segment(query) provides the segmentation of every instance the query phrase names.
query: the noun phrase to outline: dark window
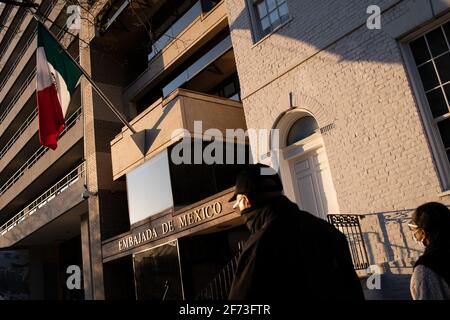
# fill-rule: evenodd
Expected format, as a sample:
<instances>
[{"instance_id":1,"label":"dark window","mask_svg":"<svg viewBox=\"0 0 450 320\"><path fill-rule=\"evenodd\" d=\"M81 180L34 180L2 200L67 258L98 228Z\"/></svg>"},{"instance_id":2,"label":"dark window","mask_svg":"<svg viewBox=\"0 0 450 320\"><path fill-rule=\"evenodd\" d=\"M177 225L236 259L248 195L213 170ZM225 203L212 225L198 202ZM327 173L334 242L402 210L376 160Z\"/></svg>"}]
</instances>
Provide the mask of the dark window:
<instances>
[{"instance_id":1,"label":"dark window","mask_svg":"<svg viewBox=\"0 0 450 320\"><path fill-rule=\"evenodd\" d=\"M258 39L263 37L273 31L273 30L284 22L288 20L289 16L288 8L286 0L252 0L252 6L253 12L258 28Z\"/></svg>"},{"instance_id":2,"label":"dark window","mask_svg":"<svg viewBox=\"0 0 450 320\"><path fill-rule=\"evenodd\" d=\"M448 156L450 149L450 118L448 119L447 119L438 123L439 130L443 141L444 146Z\"/></svg>"},{"instance_id":3,"label":"dark window","mask_svg":"<svg viewBox=\"0 0 450 320\"><path fill-rule=\"evenodd\" d=\"M174 205L176 208L191 204L204 199L217 193L225 190L235 185L236 174L245 167L245 163L249 164L249 150L248 146L240 144L229 145L222 144L223 148L222 156L222 164L215 163L211 164L205 163L203 159L196 165L194 156L195 148L192 142L191 147L190 163L175 164L171 161L169 164L170 169L171 183ZM226 164L227 160L227 154L233 149L234 160L233 163ZM245 157L244 164L237 163L237 155L241 153ZM212 142L202 142L202 150L204 150ZM179 142L183 144L188 142ZM182 151L180 156L183 156ZM173 149L171 149L170 155Z\"/></svg>"},{"instance_id":4,"label":"dark window","mask_svg":"<svg viewBox=\"0 0 450 320\"><path fill-rule=\"evenodd\" d=\"M291 145L310 136L315 133L318 129L318 125L315 119L311 116L306 116L296 121L290 129L288 135L286 143L287 146Z\"/></svg>"},{"instance_id":5,"label":"dark window","mask_svg":"<svg viewBox=\"0 0 450 320\"><path fill-rule=\"evenodd\" d=\"M424 37L422 37L418 39L412 42L411 42L410 46L417 65L423 64L423 63L427 61L431 58Z\"/></svg>"},{"instance_id":6,"label":"dark window","mask_svg":"<svg viewBox=\"0 0 450 320\"><path fill-rule=\"evenodd\" d=\"M438 86L440 84L439 83L435 69L432 62L429 62L419 67L419 71L422 81L425 90L427 91L432 89Z\"/></svg>"},{"instance_id":7,"label":"dark window","mask_svg":"<svg viewBox=\"0 0 450 320\"><path fill-rule=\"evenodd\" d=\"M240 93L240 86L238 77L237 73L235 73L217 86L210 94L214 95L234 100L239 101L240 101L241 98Z\"/></svg>"},{"instance_id":8,"label":"dark window","mask_svg":"<svg viewBox=\"0 0 450 320\"><path fill-rule=\"evenodd\" d=\"M449 106L450 96L450 49L449 44L450 28L450 24L446 23L431 31L410 43L410 47L423 85L428 102L431 114L438 128L437 132L440 136L445 151L448 158L450 154L450 110Z\"/></svg>"},{"instance_id":9,"label":"dark window","mask_svg":"<svg viewBox=\"0 0 450 320\"><path fill-rule=\"evenodd\" d=\"M441 88L438 88L427 93L427 97L429 102L431 111L433 115L433 117L438 117L448 112L446 101Z\"/></svg>"},{"instance_id":10,"label":"dark window","mask_svg":"<svg viewBox=\"0 0 450 320\"><path fill-rule=\"evenodd\" d=\"M182 291L181 279L177 246L177 242L173 242L134 255L134 267L136 290L136 298L139 300L182 300L183 296Z\"/></svg>"},{"instance_id":11,"label":"dark window","mask_svg":"<svg viewBox=\"0 0 450 320\"><path fill-rule=\"evenodd\" d=\"M447 51L449 51L448 50L445 38L443 32L440 27L439 28L432 31L426 35L430 50L433 56L434 57L435 57Z\"/></svg>"},{"instance_id":12,"label":"dark window","mask_svg":"<svg viewBox=\"0 0 450 320\"><path fill-rule=\"evenodd\" d=\"M450 53L446 53L446 54L440 57L435 60L436 68L438 71L440 78L441 83L445 83L449 81L450 81Z\"/></svg>"},{"instance_id":13,"label":"dark window","mask_svg":"<svg viewBox=\"0 0 450 320\"><path fill-rule=\"evenodd\" d=\"M201 0L202 8L203 12L208 12L212 10L220 1L221 0Z\"/></svg>"}]
</instances>

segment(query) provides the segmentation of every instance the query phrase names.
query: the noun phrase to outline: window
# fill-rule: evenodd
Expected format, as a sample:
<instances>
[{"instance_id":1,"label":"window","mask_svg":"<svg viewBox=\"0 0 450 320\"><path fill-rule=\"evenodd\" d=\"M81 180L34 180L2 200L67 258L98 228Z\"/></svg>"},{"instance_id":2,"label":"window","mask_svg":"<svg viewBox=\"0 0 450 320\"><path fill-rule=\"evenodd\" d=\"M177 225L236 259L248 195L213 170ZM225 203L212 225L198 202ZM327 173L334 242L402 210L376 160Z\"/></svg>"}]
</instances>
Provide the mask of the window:
<instances>
[{"instance_id":1,"label":"window","mask_svg":"<svg viewBox=\"0 0 450 320\"><path fill-rule=\"evenodd\" d=\"M257 30L257 38L259 39L270 33L275 30L275 28L282 24L284 22L288 20L289 16L288 12L288 8L286 0L248 0L252 2L252 13Z\"/></svg>"},{"instance_id":2,"label":"window","mask_svg":"<svg viewBox=\"0 0 450 320\"><path fill-rule=\"evenodd\" d=\"M318 125L315 119L311 116L305 116L296 121L289 130L286 142L287 146L291 145L312 135L318 131Z\"/></svg>"},{"instance_id":3,"label":"window","mask_svg":"<svg viewBox=\"0 0 450 320\"><path fill-rule=\"evenodd\" d=\"M449 43L450 37L450 21L427 33L409 44L425 93L428 103L430 114L435 124L434 128L437 138L437 143L445 151L447 164L450 164L450 71L450 47Z\"/></svg>"},{"instance_id":4,"label":"window","mask_svg":"<svg viewBox=\"0 0 450 320\"><path fill-rule=\"evenodd\" d=\"M130 224L133 224L151 216L173 207L173 201L169 167L169 156L166 149L164 151L155 156L151 159L133 170L126 174L128 203L129 209Z\"/></svg>"},{"instance_id":5,"label":"window","mask_svg":"<svg viewBox=\"0 0 450 320\"><path fill-rule=\"evenodd\" d=\"M240 86L238 77L237 72L230 77L218 85L210 94L237 101L240 101L241 98L240 93Z\"/></svg>"},{"instance_id":6,"label":"window","mask_svg":"<svg viewBox=\"0 0 450 320\"><path fill-rule=\"evenodd\" d=\"M156 301L167 300L183 300L181 277L179 266L178 244L177 240L158 247L138 253L133 255L133 261L135 277L135 291L137 300L152 300Z\"/></svg>"},{"instance_id":7,"label":"window","mask_svg":"<svg viewBox=\"0 0 450 320\"><path fill-rule=\"evenodd\" d=\"M205 13L210 11L221 1L219 0L201 0L202 9Z\"/></svg>"}]
</instances>

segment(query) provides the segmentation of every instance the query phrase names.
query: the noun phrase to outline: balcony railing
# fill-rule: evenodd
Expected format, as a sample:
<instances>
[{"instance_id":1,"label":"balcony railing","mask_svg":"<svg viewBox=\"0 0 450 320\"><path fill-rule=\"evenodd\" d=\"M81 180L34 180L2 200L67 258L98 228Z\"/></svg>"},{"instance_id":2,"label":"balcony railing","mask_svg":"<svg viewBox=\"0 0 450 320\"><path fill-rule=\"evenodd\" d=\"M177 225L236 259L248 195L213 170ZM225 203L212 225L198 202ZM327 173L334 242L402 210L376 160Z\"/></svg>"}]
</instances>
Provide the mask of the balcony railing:
<instances>
[{"instance_id":1,"label":"balcony railing","mask_svg":"<svg viewBox=\"0 0 450 320\"><path fill-rule=\"evenodd\" d=\"M14 106L14 105L28 86L32 80L36 73L36 68L34 67L12 100L8 105L0 116L0 125ZM28 48L31 43L36 35L37 32L34 32L27 41L14 63L14 65L9 71L7 76L5 76L0 85L0 91L4 87L10 76L14 71L19 63L23 55ZM66 28L61 28L56 37L60 40L65 34ZM53 9L57 2L58 1L54 1L46 10L45 16L49 11ZM78 60L79 56L75 59Z\"/></svg>"},{"instance_id":2,"label":"balcony railing","mask_svg":"<svg viewBox=\"0 0 450 320\"><path fill-rule=\"evenodd\" d=\"M165 46L180 33L193 21L202 13L201 1L199 1L193 5L191 9L190 9L180 18L159 38L154 43L152 47L153 51L148 55L148 62L152 59L161 51L162 51Z\"/></svg>"},{"instance_id":3,"label":"balcony railing","mask_svg":"<svg viewBox=\"0 0 450 320\"><path fill-rule=\"evenodd\" d=\"M37 108L34 108L33 110L27 118L13 135L10 139L0 151L0 160L3 158L8 151L14 144L33 121L37 116L38 114Z\"/></svg>"},{"instance_id":4,"label":"balcony railing","mask_svg":"<svg viewBox=\"0 0 450 320\"><path fill-rule=\"evenodd\" d=\"M25 53L29 46L32 42L33 41L36 34L36 31L32 33L20 52L17 56L17 57L13 64L10 68L7 74L5 75L0 84L0 90L2 90L5 85L13 72L15 71L17 66Z\"/></svg>"},{"instance_id":5,"label":"balcony railing","mask_svg":"<svg viewBox=\"0 0 450 320\"><path fill-rule=\"evenodd\" d=\"M14 173L0 188L0 196L4 194L12 185L16 183L19 178L23 176L26 172L28 170L50 149L44 146L40 146L34 154ZM60 138L69 130L70 130L81 117L82 113L82 107L81 107L76 111L67 119L66 123L65 128L62 132L59 137Z\"/></svg>"},{"instance_id":6,"label":"balcony railing","mask_svg":"<svg viewBox=\"0 0 450 320\"><path fill-rule=\"evenodd\" d=\"M17 214L5 223L0 227L0 236L4 235L37 211L40 207L41 208L76 182L84 176L85 170L85 165L86 164L82 163L74 169L32 202Z\"/></svg>"},{"instance_id":7,"label":"balcony railing","mask_svg":"<svg viewBox=\"0 0 450 320\"><path fill-rule=\"evenodd\" d=\"M14 97L8 105L0 116L0 125L3 122L9 113L21 96L33 79L36 74L36 67L33 68L33 69L25 80L22 85L19 89ZM79 57L78 55L75 60L77 60L78 62Z\"/></svg>"},{"instance_id":8,"label":"balcony railing","mask_svg":"<svg viewBox=\"0 0 450 320\"><path fill-rule=\"evenodd\" d=\"M6 5L5 3L5 7L2 12L0 16L0 25L3 26L5 25L10 14L13 8L13 6L11 5Z\"/></svg>"},{"instance_id":9,"label":"balcony railing","mask_svg":"<svg viewBox=\"0 0 450 320\"><path fill-rule=\"evenodd\" d=\"M27 13L27 9L23 9L23 10L21 14L23 15L20 17L12 36L7 40L6 39L4 50L3 48L0 54L0 59L4 57L3 56L7 50L8 47L11 42L14 38L18 31ZM44 9L43 15L46 16L48 15L50 11L54 8L58 1L54 0L56 1L52 1L48 7ZM29 44L24 45L27 47L28 45Z\"/></svg>"},{"instance_id":10,"label":"balcony railing","mask_svg":"<svg viewBox=\"0 0 450 320\"><path fill-rule=\"evenodd\" d=\"M25 53L34 39L37 32L36 33L36 29L29 37L26 42L23 46L20 52L17 56L15 61L14 62L7 75L3 78L1 83L0 84L0 91L4 86L8 80L11 75L14 71ZM53 1L45 10L43 14L45 15L43 16L47 16L50 11L54 8L57 2L58 1Z\"/></svg>"},{"instance_id":11,"label":"balcony railing","mask_svg":"<svg viewBox=\"0 0 450 320\"><path fill-rule=\"evenodd\" d=\"M15 25L13 30L8 29L8 38L6 39L4 38L2 42L0 44L0 60L2 59L8 48L10 43L15 37L18 33L20 27L27 13L27 10L23 8L20 8L17 14L17 15L21 15L17 17L17 24Z\"/></svg>"},{"instance_id":12,"label":"balcony railing","mask_svg":"<svg viewBox=\"0 0 450 320\"><path fill-rule=\"evenodd\" d=\"M22 85L19 89L14 97L8 105L0 116L0 123L1 125L11 110L14 106L33 79L36 73L36 67L33 68L33 69L25 80Z\"/></svg>"}]
</instances>

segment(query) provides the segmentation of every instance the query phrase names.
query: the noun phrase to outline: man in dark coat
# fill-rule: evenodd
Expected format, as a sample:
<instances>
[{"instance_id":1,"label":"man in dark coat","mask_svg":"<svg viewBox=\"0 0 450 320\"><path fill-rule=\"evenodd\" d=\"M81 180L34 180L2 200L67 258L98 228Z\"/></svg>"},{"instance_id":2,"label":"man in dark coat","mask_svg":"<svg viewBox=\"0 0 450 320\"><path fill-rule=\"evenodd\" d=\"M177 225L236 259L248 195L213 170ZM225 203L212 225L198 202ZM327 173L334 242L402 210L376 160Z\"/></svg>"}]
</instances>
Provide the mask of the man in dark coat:
<instances>
[{"instance_id":1,"label":"man in dark coat","mask_svg":"<svg viewBox=\"0 0 450 320\"><path fill-rule=\"evenodd\" d=\"M331 299L363 300L364 297L360 282L354 270L346 237L329 223L307 212L299 210L297 205L282 194L282 186L280 178L276 173L267 175L268 166L256 164L241 172L237 177L235 194L229 201L235 201L233 208L238 208L251 234L245 244L239 260L229 296L229 300L244 300L309 299Z\"/></svg>"}]
</instances>

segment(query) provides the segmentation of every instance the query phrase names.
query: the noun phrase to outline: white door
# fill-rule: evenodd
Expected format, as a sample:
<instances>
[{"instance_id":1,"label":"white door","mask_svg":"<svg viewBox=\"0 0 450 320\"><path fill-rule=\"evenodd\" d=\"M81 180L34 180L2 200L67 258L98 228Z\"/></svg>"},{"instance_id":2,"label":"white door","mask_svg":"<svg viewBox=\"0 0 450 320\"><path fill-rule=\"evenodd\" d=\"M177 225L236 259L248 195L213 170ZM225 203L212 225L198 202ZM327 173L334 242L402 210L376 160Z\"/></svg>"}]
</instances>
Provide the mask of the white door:
<instances>
[{"instance_id":1,"label":"white door","mask_svg":"<svg viewBox=\"0 0 450 320\"><path fill-rule=\"evenodd\" d=\"M295 194L297 202L300 208L313 214L318 217L325 219L327 214L335 214L339 213L337 198L328 164L325 148L321 147L320 148L307 153L293 160L291 165L294 182Z\"/></svg>"}]
</instances>

